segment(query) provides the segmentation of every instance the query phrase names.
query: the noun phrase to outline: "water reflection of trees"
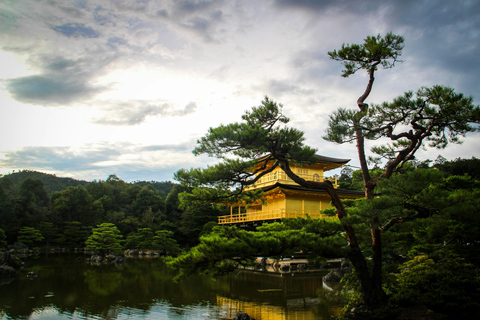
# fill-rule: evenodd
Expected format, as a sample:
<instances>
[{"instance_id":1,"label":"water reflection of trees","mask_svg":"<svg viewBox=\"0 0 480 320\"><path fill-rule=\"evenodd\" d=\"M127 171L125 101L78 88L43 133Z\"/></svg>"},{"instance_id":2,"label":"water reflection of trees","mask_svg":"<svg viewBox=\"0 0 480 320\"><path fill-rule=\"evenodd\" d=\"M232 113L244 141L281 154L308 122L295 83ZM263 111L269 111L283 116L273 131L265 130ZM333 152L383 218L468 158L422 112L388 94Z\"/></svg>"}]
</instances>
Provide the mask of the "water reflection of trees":
<instances>
[{"instance_id":1,"label":"water reflection of trees","mask_svg":"<svg viewBox=\"0 0 480 320\"><path fill-rule=\"evenodd\" d=\"M329 318L333 314L337 314L340 309L341 299L337 292L324 289L322 281L322 274L316 273L295 273L285 274L249 271L241 271L228 276L229 288L228 293L217 295L217 304L221 310L226 311L228 317L233 317L237 311L244 311L254 318L265 320L273 319L277 320L299 319L308 320Z\"/></svg>"},{"instance_id":2,"label":"water reflection of trees","mask_svg":"<svg viewBox=\"0 0 480 320\"><path fill-rule=\"evenodd\" d=\"M50 256L48 260L44 258L29 260L26 266L15 280L0 289L0 313L2 309L8 317L19 319L28 318L36 311L41 310L46 306L52 307L60 313L107 316L119 308L129 308L147 311L160 301L167 301L171 308L179 308L185 305L194 304L200 300L210 304L215 303L215 294L211 288L216 288L215 281L204 277L194 276L185 281L174 283L173 279L175 272L164 265L160 259L144 260L131 260L119 268L112 265L93 266L77 260L72 257L59 256L55 257ZM33 270L39 276L33 280L28 279L25 274Z\"/></svg>"},{"instance_id":3,"label":"water reflection of trees","mask_svg":"<svg viewBox=\"0 0 480 320\"><path fill-rule=\"evenodd\" d=\"M219 296L238 303L248 302L262 308L268 305L284 312L290 308L312 308L312 303L318 303L319 277L298 276L278 277L267 274L238 272L216 280L201 276L191 276L177 283L172 280L176 272L168 268L160 259L138 260L131 260L119 267L112 264L93 266L66 256L49 256L48 260L44 258L28 260L25 268L13 282L1 287L0 292L0 313L4 312L6 316L15 319L28 319L34 312L49 309L64 316L114 318L119 311L127 314L131 312L140 318L143 313L146 317L152 313L161 313L165 315L183 315L193 311L196 306L217 306ZM32 270L39 275L32 281L25 276ZM323 314L325 312L314 308L311 312Z\"/></svg>"}]
</instances>

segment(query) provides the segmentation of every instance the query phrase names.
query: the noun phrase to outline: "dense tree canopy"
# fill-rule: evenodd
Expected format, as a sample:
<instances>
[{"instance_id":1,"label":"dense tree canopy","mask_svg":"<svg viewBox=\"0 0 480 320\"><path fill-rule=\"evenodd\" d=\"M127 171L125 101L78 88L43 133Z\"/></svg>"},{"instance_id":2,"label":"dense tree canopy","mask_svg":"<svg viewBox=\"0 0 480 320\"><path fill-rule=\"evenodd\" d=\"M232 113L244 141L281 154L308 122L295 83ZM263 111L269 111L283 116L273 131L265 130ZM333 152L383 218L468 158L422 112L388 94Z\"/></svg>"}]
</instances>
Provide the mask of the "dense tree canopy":
<instances>
[{"instance_id":1,"label":"dense tree canopy","mask_svg":"<svg viewBox=\"0 0 480 320\"><path fill-rule=\"evenodd\" d=\"M19 240L19 231L25 227L33 228L41 233L43 240L30 244L38 246L84 247L86 239L91 235L93 228L104 223L114 223L125 239L131 239L126 248L139 248L134 239L144 238L140 247L144 249L157 247L170 253L180 252L175 245L192 246L198 243L198 236L203 230L204 224L215 222L219 214L225 214L220 208L211 211L211 206L182 206L179 197L180 193L186 190L183 186L169 182L141 182L127 183L113 174L104 181L96 181L75 185L65 184L63 189L55 191L50 195L42 181L46 180L51 185L62 185L65 179L33 171L22 171L0 178L0 226L4 231L7 244L12 245ZM155 237L157 231L168 231L167 243L161 245ZM146 229L151 231L151 237L143 237ZM32 177L46 177L49 179L37 179Z\"/></svg>"}]
</instances>

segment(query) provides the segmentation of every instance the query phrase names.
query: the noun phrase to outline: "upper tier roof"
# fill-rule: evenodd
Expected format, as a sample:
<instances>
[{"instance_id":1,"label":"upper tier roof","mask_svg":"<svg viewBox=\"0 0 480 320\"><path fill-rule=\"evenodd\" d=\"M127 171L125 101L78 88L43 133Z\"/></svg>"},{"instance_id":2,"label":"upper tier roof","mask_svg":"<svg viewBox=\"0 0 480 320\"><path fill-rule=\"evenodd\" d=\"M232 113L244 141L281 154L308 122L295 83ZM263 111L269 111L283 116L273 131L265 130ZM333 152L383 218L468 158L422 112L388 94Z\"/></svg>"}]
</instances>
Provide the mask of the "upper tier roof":
<instances>
[{"instance_id":1,"label":"upper tier roof","mask_svg":"<svg viewBox=\"0 0 480 320\"><path fill-rule=\"evenodd\" d=\"M320 166L322 167L324 171L327 171L338 168L347 163L351 160L349 159L344 159L329 157L317 154L318 155L314 155L317 157L317 164L309 166L309 167L313 167ZM260 162L269 156L263 156L258 159L259 163Z\"/></svg>"},{"instance_id":2,"label":"upper tier roof","mask_svg":"<svg viewBox=\"0 0 480 320\"><path fill-rule=\"evenodd\" d=\"M340 164L344 164L348 163L351 159L344 159L329 157L317 154L316 156L320 162L327 162Z\"/></svg>"}]
</instances>

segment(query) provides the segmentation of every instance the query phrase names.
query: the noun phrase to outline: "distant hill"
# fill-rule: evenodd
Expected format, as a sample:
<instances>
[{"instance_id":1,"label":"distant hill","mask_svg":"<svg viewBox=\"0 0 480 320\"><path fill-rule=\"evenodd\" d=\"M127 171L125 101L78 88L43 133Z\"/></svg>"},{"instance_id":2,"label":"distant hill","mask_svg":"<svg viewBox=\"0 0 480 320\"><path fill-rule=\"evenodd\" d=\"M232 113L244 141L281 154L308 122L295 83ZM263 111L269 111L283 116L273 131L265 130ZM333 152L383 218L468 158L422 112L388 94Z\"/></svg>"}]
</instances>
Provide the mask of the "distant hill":
<instances>
[{"instance_id":1,"label":"distant hill","mask_svg":"<svg viewBox=\"0 0 480 320\"><path fill-rule=\"evenodd\" d=\"M165 199L172 189L174 186L176 184L170 181L159 182L155 181L137 181L132 184L140 185L139 186L143 187L147 185L151 185L158 191L160 196L164 199Z\"/></svg>"},{"instance_id":2,"label":"distant hill","mask_svg":"<svg viewBox=\"0 0 480 320\"><path fill-rule=\"evenodd\" d=\"M79 185L85 186L91 182L83 180L77 180L72 178L58 177L56 175L39 172L31 170L23 170L0 177L0 184L3 179L8 179L15 184L18 185L27 178L40 179L44 184L49 195L56 191L62 191L71 186L75 187ZM153 181L137 181L131 184L136 184L142 187L149 185L153 186L158 191L160 196L165 199L175 184L170 181L161 182Z\"/></svg>"},{"instance_id":3,"label":"distant hill","mask_svg":"<svg viewBox=\"0 0 480 320\"><path fill-rule=\"evenodd\" d=\"M62 177L57 177L56 175L50 174L29 170L24 170L5 175L0 178L0 184L3 179L8 179L17 185L18 185L23 181L28 178L37 179L41 180L44 184L47 191L49 195L56 191L61 191L66 189L71 186L75 187L79 185L85 185L89 183L89 182L82 180L78 180L70 178Z\"/></svg>"}]
</instances>

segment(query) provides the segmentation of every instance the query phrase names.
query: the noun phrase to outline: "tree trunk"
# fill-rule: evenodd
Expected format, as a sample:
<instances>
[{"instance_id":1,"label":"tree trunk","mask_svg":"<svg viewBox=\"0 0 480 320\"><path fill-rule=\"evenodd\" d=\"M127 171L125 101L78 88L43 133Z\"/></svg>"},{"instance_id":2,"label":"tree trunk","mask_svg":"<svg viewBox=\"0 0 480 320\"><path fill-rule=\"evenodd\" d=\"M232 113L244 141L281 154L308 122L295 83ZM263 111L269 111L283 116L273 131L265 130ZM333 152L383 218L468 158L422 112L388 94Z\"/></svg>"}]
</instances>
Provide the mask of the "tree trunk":
<instances>
[{"instance_id":1,"label":"tree trunk","mask_svg":"<svg viewBox=\"0 0 480 320\"><path fill-rule=\"evenodd\" d=\"M287 176L300 185L306 188L325 190L328 193L337 212L337 215L343 225L349 244L348 257L354 267L356 276L359 280L361 290L362 298L367 309L371 310L375 309L384 304L386 300L386 296L382 288L382 266L381 236L380 231L377 227L377 232L372 232L372 236L374 251L374 265L372 275L370 275L370 271L366 260L359 245L353 226L349 224L345 224L344 220L348 215L345 208L331 182L320 182L308 181L298 176L292 172L286 160L280 162L280 167L286 172Z\"/></svg>"}]
</instances>

